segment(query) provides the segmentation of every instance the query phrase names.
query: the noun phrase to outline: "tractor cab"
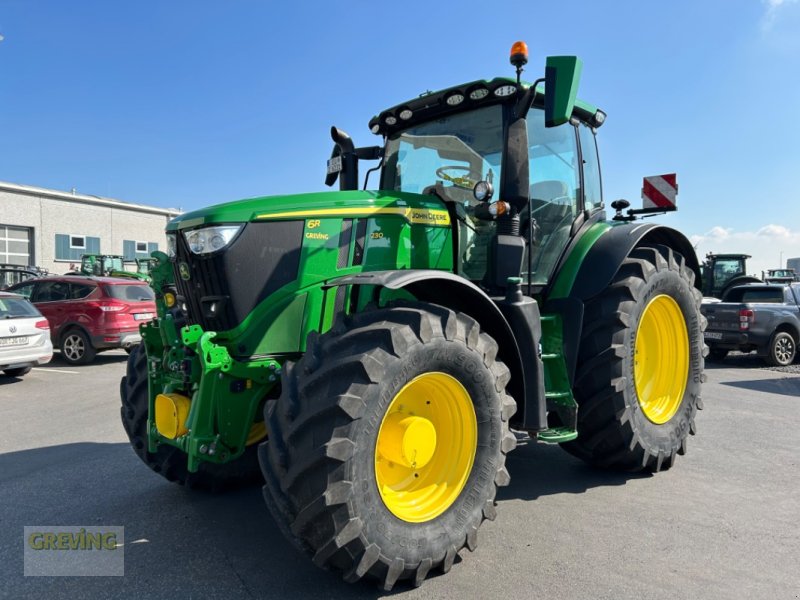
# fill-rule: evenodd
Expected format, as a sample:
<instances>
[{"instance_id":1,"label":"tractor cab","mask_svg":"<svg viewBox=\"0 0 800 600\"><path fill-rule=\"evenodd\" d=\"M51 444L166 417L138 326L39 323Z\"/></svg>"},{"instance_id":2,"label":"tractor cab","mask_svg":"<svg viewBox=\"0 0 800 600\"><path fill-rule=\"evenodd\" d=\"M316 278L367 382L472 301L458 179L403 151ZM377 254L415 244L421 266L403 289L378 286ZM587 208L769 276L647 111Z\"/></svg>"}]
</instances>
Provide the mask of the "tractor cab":
<instances>
[{"instance_id":1,"label":"tractor cab","mask_svg":"<svg viewBox=\"0 0 800 600\"><path fill-rule=\"evenodd\" d=\"M454 227L456 272L490 290L503 291L509 277L521 277L531 293L551 283L558 262L574 233L588 220L599 220L604 213L595 133L606 117L598 108L574 99L582 63L576 57L549 57L545 77L529 85L518 78L527 59L527 48L514 45L511 62L517 67L517 77L475 81L419 97L381 112L369 122L370 130L385 140L381 148L354 148L346 135L334 129L334 142L344 136L350 144L346 148L338 142L329 165L327 183L331 186L339 173L341 189L357 188L357 159L367 155L381 156L380 191L436 195L447 205Z\"/></svg>"},{"instance_id":2,"label":"tractor cab","mask_svg":"<svg viewBox=\"0 0 800 600\"><path fill-rule=\"evenodd\" d=\"M117 271L123 271L123 257L116 255L90 254L85 254L81 256L81 264L78 273L82 275L95 276L108 276Z\"/></svg>"},{"instance_id":3,"label":"tractor cab","mask_svg":"<svg viewBox=\"0 0 800 600\"><path fill-rule=\"evenodd\" d=\"M752 256L745 254L720 254L708 253L701 267L702 279L702 292L705 297L722 298L726 291L736 285L761 282L758 278L747 275L747 266L746 261Z\"/></svg>"}]
</instances>

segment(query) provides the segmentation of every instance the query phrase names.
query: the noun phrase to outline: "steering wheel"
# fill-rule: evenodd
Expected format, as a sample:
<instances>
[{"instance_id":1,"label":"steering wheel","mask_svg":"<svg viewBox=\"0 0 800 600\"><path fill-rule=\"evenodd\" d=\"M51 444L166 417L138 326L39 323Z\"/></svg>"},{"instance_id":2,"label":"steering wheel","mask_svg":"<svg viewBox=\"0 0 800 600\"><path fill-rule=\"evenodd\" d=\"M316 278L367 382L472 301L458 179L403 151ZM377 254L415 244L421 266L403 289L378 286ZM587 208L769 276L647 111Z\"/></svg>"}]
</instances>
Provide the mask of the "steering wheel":
<instances>
[{"instance_id":1,"label":"steering wheel","mask_svg":"<svg viewBox=\"0 0 800 600\"><path fill-rule=\"evenodd\" d=\"M469 166L451 165L445 165L436 169L436 175L442 179L451 183L456 187L464 189L473 190L475 186L482 178L482 173L472 170ZM447 171L451 171L466 173L465 175L449 175Z\"/></svg>"}]
</instances>

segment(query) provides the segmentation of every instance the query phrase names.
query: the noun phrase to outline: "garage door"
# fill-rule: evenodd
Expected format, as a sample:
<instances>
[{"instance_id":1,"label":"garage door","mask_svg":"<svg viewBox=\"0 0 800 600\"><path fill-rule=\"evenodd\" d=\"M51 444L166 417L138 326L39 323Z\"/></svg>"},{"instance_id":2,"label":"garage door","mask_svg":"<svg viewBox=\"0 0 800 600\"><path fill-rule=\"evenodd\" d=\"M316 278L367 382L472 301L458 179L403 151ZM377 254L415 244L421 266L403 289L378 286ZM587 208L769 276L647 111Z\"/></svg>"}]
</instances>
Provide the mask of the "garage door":
<instances>
[{"instance_id":1,"label":"garage door","mask_svg":"<svg viewBox=\"0 0 800 600\"><path fill-rule=\"evenodd\" d=\"M0 263L5 263L21 265L26 265L33 264L32 230L31 228L0 225Z\"/></svg>"}]
</instances>

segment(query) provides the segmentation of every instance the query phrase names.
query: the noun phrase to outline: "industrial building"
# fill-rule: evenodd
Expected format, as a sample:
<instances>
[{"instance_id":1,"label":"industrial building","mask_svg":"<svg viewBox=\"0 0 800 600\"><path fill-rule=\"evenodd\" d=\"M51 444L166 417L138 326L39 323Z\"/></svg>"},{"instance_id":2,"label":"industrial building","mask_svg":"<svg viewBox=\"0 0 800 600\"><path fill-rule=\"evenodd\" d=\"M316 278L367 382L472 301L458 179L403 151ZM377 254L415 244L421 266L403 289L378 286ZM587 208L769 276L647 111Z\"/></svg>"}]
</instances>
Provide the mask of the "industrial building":
<instances>
[{"instance_id":1,"label":"industrial building","mask_svg":"<svg viewBox=\"0 0 800 600\"><path fill-rule=\"evenodd\" d=\"M4 182L0 182L0 262L22 265L36 265L55 273L66 273L71 266L79 262L82 254L106 254L123 255L126 260L148 257L151 251L166 249L165 226L170 219L179 214L178 210L130 203L112 199Z\"/></svg>"}]
</instances>

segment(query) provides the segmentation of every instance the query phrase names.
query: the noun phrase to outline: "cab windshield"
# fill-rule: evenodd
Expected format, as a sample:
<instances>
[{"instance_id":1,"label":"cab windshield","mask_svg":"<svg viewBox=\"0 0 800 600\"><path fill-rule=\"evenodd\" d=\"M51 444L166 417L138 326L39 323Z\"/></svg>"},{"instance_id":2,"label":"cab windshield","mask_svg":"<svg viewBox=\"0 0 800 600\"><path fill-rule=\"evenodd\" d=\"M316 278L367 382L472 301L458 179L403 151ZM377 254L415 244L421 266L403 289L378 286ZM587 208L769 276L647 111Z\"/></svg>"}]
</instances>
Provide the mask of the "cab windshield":
<instances>
[{"instance_id":1,"label":"cab windshield","mask_svg":"<svg viewBox=\"0 0 800 600\"><path fill-rule=\"evenodd\" d=\"M503 110L501 105L493 105L471 111L447 116L411 127L390 137L386 144L382 189L407 192L422 193L428 187L440 182L448 195L457 201L470 201L473 186L480 180L490 181L496 189L499 184L503 142Z\"/></svg>"}]
</instances>

